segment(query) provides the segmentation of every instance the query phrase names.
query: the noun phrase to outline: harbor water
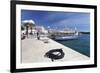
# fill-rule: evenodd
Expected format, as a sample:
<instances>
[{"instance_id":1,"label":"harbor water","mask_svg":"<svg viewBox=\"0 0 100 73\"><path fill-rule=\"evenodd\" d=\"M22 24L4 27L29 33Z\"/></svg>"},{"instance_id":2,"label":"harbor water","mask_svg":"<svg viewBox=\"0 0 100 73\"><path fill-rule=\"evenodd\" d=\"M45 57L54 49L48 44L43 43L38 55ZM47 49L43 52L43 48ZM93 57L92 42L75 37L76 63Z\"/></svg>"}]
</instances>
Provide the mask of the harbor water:
<instances>
[{"instance_id":1,"label":"harbor water","mask_svg":"<svg viewBox=\"0 0 100 73\"><path fill-rule=\"evenodd\" d=\"M90 34L83 34L79 35L79 37L77 39L71 40L57 41L58 42L66 46L71 48L76 51L81 53L82 54L86 55L86 56L90 57Z\"/></svg>"}]
</instances>

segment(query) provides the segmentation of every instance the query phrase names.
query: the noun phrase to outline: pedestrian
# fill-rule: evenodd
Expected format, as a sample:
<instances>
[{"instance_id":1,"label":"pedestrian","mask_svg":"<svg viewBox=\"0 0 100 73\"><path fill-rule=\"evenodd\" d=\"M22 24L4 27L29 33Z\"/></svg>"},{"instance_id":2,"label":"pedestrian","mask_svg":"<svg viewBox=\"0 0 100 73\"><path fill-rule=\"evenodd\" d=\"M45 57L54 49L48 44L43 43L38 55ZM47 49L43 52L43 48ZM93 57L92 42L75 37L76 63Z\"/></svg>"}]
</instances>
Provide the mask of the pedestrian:
<instances>
[{"instance_id":1,"label":"pedestrian","mask_svg":"<svg viewBox=\"0 0 100 73\"><path fill-rule=\"evenodd\" d=\"M37 35L37 39L40 40L40 34L38 30Z\"/></svg>"}]
</instances>

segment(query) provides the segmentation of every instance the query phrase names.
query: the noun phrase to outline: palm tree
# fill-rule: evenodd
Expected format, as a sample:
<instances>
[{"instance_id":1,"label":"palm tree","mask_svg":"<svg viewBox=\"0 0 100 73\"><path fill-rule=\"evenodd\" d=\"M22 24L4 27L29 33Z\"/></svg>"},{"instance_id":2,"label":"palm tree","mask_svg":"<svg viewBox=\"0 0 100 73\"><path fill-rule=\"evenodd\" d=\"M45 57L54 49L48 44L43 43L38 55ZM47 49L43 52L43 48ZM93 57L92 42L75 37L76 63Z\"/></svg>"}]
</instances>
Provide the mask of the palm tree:
<instances>
[{"instance_id":1,"label":"palm tree","mask_svg":"<svg viewBox=\"0 0 100 73\"><path fill-rule=\"evenodd\" d=\"M35 25L36 24L30 23L28 24L31 31L30 34L32 34L32 30Z\"/></svg>"},{"instance_id":2,"label":"palm tree","mask_svg":"<svg viewBox=\"0 0 100 73\"><path fill-rule=\"evenodd\" d=\"M31 31L30 33L32 34L32 32L33 26L34 28L35 24L28 22L26 23L24 23L24 25L26 28L26 33L28 36L28 29L30 29Z\"/></svg>"},{"instance_id":3,"label":"palm tree","mask_svg":"<svg viewBox=\"0 0 100 73\"><path fill-rule=\"evenodd\" d=\"M28 23L24 23L24 25L26 28L26 33L28 39Z\"/></svg>"},{"instance_id":4,"label":"palm tree","mask_svg":"<svg viewBox=\"0 0 100 73\"><path fill-rule=\"evenodd\" d=\"M24 30L25 29L23 25L21 25L21 30Z\"/></svg>"}]
</instances>

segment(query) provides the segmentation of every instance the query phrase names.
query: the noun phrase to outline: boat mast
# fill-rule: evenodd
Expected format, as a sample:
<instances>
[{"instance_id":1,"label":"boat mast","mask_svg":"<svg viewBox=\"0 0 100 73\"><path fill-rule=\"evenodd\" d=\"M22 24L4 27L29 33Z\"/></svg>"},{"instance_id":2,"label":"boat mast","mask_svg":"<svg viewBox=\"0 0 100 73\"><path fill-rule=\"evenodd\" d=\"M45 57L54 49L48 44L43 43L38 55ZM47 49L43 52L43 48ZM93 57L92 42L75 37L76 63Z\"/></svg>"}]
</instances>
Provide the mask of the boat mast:
<instances>
[{"instance_id":1,"label":"boat mast","mask_svg":"<svg viewBox=\"0 0 100 73\"><path fill-rule=\"evenodd\" d=\"M78 35L78 32L76 26L75 29L75 35Z\"/></svg>"}]
</instances>

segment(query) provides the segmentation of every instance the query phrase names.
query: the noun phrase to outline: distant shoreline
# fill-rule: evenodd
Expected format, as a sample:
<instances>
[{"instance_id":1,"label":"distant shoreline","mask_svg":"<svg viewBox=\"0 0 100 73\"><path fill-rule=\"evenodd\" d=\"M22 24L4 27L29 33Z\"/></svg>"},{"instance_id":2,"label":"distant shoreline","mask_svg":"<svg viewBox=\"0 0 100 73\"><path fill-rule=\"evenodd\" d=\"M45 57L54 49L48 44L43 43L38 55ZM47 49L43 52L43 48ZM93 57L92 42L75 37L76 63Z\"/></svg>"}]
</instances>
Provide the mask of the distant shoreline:
<instances>
[{"instance_id":1,"label":"distant shoreline","mask_svg":"<svg viewBox=\"0 0 100 73\"><path fill-rule=\"evenodd\" d=\"M78 33L85 34L90 34L90 32L80 32Z\"/></svg>"}]
</instances>

